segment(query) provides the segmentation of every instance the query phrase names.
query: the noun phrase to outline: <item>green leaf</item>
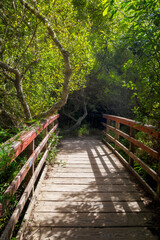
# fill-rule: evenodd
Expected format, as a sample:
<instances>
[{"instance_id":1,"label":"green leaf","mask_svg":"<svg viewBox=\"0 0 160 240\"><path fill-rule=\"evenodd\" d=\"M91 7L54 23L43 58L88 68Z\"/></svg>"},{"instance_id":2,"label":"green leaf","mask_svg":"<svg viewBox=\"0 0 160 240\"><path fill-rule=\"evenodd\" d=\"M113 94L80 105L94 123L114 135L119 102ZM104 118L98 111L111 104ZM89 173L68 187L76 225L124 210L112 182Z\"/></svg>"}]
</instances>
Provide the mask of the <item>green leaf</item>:
<instances>
[{"instance_id":1,"label":"green leaf","mask_svg":"<svg viewBox=\"0 0 160 240\"><path fill-rule=\"evenodd\" d=\"M105 10L103 12L103 16L105 16L109 13L108 12L109 7L105 8Z\"/></svg>"}]
</instances>

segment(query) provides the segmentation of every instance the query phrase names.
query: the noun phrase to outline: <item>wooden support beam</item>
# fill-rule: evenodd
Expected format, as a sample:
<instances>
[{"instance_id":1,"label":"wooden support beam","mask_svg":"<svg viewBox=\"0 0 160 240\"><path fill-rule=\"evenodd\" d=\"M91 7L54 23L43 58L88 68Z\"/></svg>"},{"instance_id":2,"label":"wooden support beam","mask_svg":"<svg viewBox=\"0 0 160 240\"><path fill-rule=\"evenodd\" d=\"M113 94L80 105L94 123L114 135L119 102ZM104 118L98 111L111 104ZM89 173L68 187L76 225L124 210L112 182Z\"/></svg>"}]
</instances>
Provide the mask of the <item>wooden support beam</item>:
<instances>
[{"instance_id":1,"label":"wooden support beam","mask_svg":"<svg viewBox=\"0 0 160 240\"><path fill-rule=\"evenodd\" d=\"M117 116L110 115L104 114L103 115L104 118L112 120L134 128L135 129L142 131L148 134L157 138L159 138L160 136L160 132L157 132L155 128L153 126L147 125L141 125L143 124L130 119Z\"/></svg>"},{"instance_id":2,"label":"wooden support beam","mask_svg":"<svg viewBox=\"0 0 160 240\"><path fill-rule=\"evenodd\" d=\"M47 134L43 140L35 150L34 141L34 140L37 136L42 130L47 128L47 126L53 123L57 119L58 119L59 115L57 114L41 122L41 125L35 127L31 127L28 131L24 132L23 132L19 135L17 135L9 140L9 143L13 141L12 148L14 152L12 155L9 151L8 155L10 155L11 159L16 158L23 150L27 148L27 156L29 157L27 161L22 168L18 174L7 189L4 194L9 196L14 195L14 194L17 190L29 171L31 172L28 175L27 183L29 181L34 174L34 162L38 155L42 150L45 145L46 145L48 140L53 132L55 131L58 126L58 124L55 125L48 134L46 130L46 134ZM0 204L0 216L1 216L5 207L9 202L8 200L3 202L3 204ZM8 143L8 140L4 145ZM33 187L33 191L34 193L34 189ZM11 162L13 161L12 159Z\"/></svg>"},{"instance_id":3,"label":"wooden support beam","mask_svg":"<svg viewBox=\"0 0 160 240\"><path fill-rule=\"evenodd\" d=\"M129 148L130 152L134 153L135 149L135 146L131 140L129 143ZM135 137L135 131L131 126L130 128L130 137L133 138ZM129 158L129 163L131 167L134 167L134 161L131 157L130 155Z\"/></svg>"},{"instance_id":4,"label":"wooden support beam","mask_svg":"<svg viewBox=\"0 0 160 240\"><path fill-rule=\"evenodd\" d=\"M149 147L136 139L135 138L135 129L136 129L156 138L158 142L160 138L160 132L157 132L155 128L153 126L143 125L142 124L130 119L125 118L116 116L103 114L103 117L107 120L107 124L103 123L103 127L104 125L108 131L104 132L107 138L107 142L109 142L109 140L115 144L115 148L116 154L118 151L118 147L122 149L129 157L129 164L132 169L134 169L134 162L137 162L142 168L144 170L157 182L157 196L160 196L160 150L159 152ZM138 158L135 154L135 146L139 147L155 159L159 160L159 165L158 172L155 171L151 168L142 160ZM130 135L127 134L119 130L119 124L123 124L130 127ZM122 143L119 142L119 135L123 137L129 141L129 149L125 147ZM115 137L113 137L109 134L109 130L113 131L115 133ZM115 122L115 127L111 126L108 122L113 121Z\"/></svg>"},{"instance_id":5,"label":"wooden support beam","mask_svg":"<svg viewBox=\"0 0 160 240\"><path fill-rule=\"evenodd\" d=\"M115 122L115 126L116 130L120 130L119 129L120 127L120 123L119 122ZM115 138L118 142L119 140L119 135L118 131L116 131L115 134ZM116 143L115 141L115 150L118 151L118 147L119 148L117 144Z\"/></svg>"}]
</instances>

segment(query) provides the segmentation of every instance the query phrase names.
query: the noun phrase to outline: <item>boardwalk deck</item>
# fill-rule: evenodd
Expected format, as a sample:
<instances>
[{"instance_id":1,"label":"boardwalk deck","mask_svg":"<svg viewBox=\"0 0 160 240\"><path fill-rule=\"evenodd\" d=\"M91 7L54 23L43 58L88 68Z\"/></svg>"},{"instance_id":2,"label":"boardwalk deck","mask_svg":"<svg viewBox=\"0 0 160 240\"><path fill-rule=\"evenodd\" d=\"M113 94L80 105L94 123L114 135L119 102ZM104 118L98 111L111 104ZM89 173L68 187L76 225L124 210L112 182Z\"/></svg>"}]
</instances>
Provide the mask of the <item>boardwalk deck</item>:
<instances>
[{"instance_id":1,"label":"boardwalk deck","mask_svg":"<svg viewBox=\"0 0 160 240\"><path fill-rule=\"evenodd\" d=\"M87 139L71 139L62 141L62 148L57 157L58 165L48 167L47 172L40 186L27 226L20 239L38 240L129 240L142 240L159 239L150 230L152 226L151 218L153 214L147 208L144 203L145 198L142 191L133 180L130 175L114 154L102 143L98 140L89 138Z\"/></svg>"}]
</instances>

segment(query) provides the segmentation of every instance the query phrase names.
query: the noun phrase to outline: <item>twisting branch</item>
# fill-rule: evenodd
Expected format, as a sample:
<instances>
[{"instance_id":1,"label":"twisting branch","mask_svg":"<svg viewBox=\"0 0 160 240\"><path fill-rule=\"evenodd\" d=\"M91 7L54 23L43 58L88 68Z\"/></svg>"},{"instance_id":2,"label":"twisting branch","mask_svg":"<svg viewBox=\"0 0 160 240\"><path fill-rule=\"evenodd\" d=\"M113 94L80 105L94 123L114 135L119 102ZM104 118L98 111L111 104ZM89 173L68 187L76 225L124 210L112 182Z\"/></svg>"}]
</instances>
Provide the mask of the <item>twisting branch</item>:
<instances>
[{"instance_id":1,"label":"twisting branch","mask_svg":"<svg viewBox=\"0 0 160 240\"><path fill-rule=\"evenodd\" d=\"M14 68L11 67L3 62L0 62L0 67L5 70L9 72L14 73L16 77L19 77L20 74L18 70Z\"/></svg>"},{"instance_id":2,"label":"twisting branch","mask_svg":"<svg viewBox=\"0 0 160 240\"><path fill-rule=\"evenodd\" d=\"M75 122L78 120L74 118L71 114L72 113L67 113L64 111L63 110L63 114L74 121Z\"/></svg>"},{"instance_id":3,"label":"twisting branch","mask_svg":"<svg viewBox=\"0 0 160 240\"><path fill-rule=\"evenodd\" d=\"M47 29L48 31L48 33L51 38L60 51L63 57L65 66L64 80L62 93L61 98L59 101L52 105L50 109L48 111L44 112L41 113L35 116L35 118L44 118L51 115L65 105L67 101L69 93L69 84L72 73L69 57L69 53L65 50L59 41L55 33L47 19L35 9L31 6L24 0L20 0L21 4L26 8L37 18L42 22Z\"/></svg>"},{"instance_id":4,"label":"twisting branch","mask_svg":"<svg viewBox=\"0 0 160 240\"><path fill-rule=\"evenodd\" d=\"M85 99L84 93L82 89L82 95L81 93L83 105L83 110L84 112L82 116L78 118L80 119L76 120L76 123L64 133L67 134L68 134L81 125L82 121L84 120L88 113L87 110L87 105ZM70 117L69 114L68 117Z\"/></svg>"},{"instance_id":5,"label":"twisting branch","mask_svg":"<svg viewBox=\"0 0 160 240\"><path fill-rule=\"evenodd\" d=\"M13 82L15 82L14 78L13 78L7 74L7 73L4 69L3 73L5 77L9 80Z\"/></svg>"},{"instance_id":6,"label":"twisting branch","mask_svg":"<svg viewBox=\"0 0 160 240\"><path fill-rule=\"evenodd\" d=\"M22 58L23 58L27 50L33 41L36 34L37 28L39 23L37 23L31 38L27 46L20 57L17 62L20 62Z\"/></svg>"},{"instance_id":7,"label":"twisting branch","mask_svg":"<svg viewBox=\"0 0 160 240\"><path fill-rule=\"evenodd\" d=\"M23 78L23 77L27 72L34 64L38 62L36 59L35 61L33 61L27 65L26 69L25 69L23 73L22 71L22 76L21 74L22 78Z\"/></svg>"},{"instance_id":8,"label":"twisting branch","mask_svg":"<svg viewBox=\"0 0 160 240\"><path fill-rule=\"evenodd\" d=\"M18 69L12 67L8 65L3 62L0 62L0 66L2 69L8 71L6 72L14 73L15 76L14 83L17 93L17 96L20 102L22 107L23 107L24 113L26 120L30 120L32 118L29 107L27 103L23 93L22 82L22 77Z\"/></svg>"},{"instance_id":9,"label":"twisting branch","mask_svg":"<svg viewBox=\"0 0 160 240\"><path fill-rule=\"evenodd\" d=\"M8 128L8 122L9 122L16 127L20 127L18 125L18 123L14 115L9 112L5 109L3 109L0 105L0 119L1 123L3 126L7 126ZM2 115L5 115L7 117L7 121L2 118Z\"/></svg>"}]
</instances>

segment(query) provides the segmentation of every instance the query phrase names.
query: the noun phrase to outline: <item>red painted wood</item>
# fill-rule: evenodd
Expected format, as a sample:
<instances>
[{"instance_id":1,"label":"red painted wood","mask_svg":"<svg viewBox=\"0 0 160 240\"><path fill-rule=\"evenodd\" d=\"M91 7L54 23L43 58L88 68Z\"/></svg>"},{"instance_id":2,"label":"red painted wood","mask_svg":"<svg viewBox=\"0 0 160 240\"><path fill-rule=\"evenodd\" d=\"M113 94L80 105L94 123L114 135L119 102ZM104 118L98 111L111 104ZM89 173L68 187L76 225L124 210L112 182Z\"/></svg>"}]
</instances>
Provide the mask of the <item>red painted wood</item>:
<instances>
[{"instance_id":1,"label":"red painted wood","mask_svg":"<svg viewBox=\"0 0 160 240\"><path fill-rule=\"evenodd\" d=\"M22 132L20 136L18 135L8 140L5 144L9 144L8 143L13 141L13 143L12 148L13 148L15 152L13 153L11 157L13 158L13 155L15 159L28 145L32 143L32 142L42 130L44 130L48 125L52 124L55 120L59 118L59 115L57 114L43 121L40 126L33 127L26 132ZM56 129L58 126L58 124L56 124L45 137L36 149L31 155L16 177L15 178L5 192L5 194L9 195L13 195L19 187L26 175L29 170L33 164L38 155L41 151L47 142L51 135ZM0 217L1 215L3 210L3 205L0 205ZM5 201L4 206L7 204L8 204L8 202L6 203ZM9 155L11 154L9 153L8 153ZM18 137L18 141L17 139Z\"/></svg>"},{"instance_id":2,"label":"red painted wood","mask_svg":"<svg viewBox=\"0 0 160 240\"><path fill-rule=\"evenodd\" d=\"M158 174L146 164L131 152L130 152L128 148L126 148L123 144L116 140L115 139L115 138L106 133L105 133L109 139L115 143L125 152L133 159L138 163L139 163L144 170L151 176L152 176L153 179L158 182L159 180Z\"/></svg>"},{"instance_id":3,"label":"red painted wood","mask_svg":"<svg viewBox=\"0 0 160 240\"><path fill-rule=\"evenodd\" d=\"M33 164L35 160L39 154L50 137L53 132L55 131L58 126L58 124L54 126L43 140L36 149L33 153L29 158L25 164L19 172L18 174L12 182L5 192L5 194L10 195L14 194L18 188L25 177L27 173Z\"/></svg>"},{"instance_id":4,"label":"red painted wood","mask_svg":"<svg viewBox=\"0 0 160 240\"><path fill-rule=\"evenodd\" d=\"M120 135L129 141L131 147L131 144L135 144L132 147L136 145L148 153L154 158L158 160L160 164L160 152L153 149L140 142L136 139L135 139L133 135L129 135L112 126L110 126L110 122L111 120L115 122L115 127L119 123L123 124L130 127L131 128L133 132L135 128L136 129L143 132L155 137L159 140L160 138L160 132L157 132L155 128L153 126L143 125L142 124L130 119L125 118L111 115L103 114L103 116L107 121L107 123L102 123L106 128L107 129L105 133L107 137L107 139L109 139L115 144L114 151L118 153L121 156L117 150L116 146L120 147L124 152L126 152L130 159L132 159L138 163L157 183L157 194L155 193L159 198L160 196L160 169L157 174L157 172L156 172L146 164L133 153L130 146L130 149L127 148L121 143L109 134L109 130L113 131L116 135ZM134 164L133 160L131 165L130 163L130 167L134 169Z\"/></svg>"},{"instance_id":5,"label":"red painted wood","mask_svg":"<svg viewBox=\"0 0 160 240\"><path fill-rule=\"evenodd\" d=\"M13 142L12 149L14 150L14 154L13 154L11 162L30 144L38 135L41 131L45 129L46 127L57 119L59 118L59 114L53 116L48 118L49 119L43 120L43 121L40 126L31 127L31 129L30 130L26 132L26 131L21 133L21 135L19 135L19 134L10 139L5 143L3 144L5 145L9 142ZM17 139L18 137L18 140L14 140Z\"/></svg>"},{"instance_id":6,"label":"red painted wood","mask_svg":"<svg viewBox=\"0 0 160 240\"><path fill-rule=\"evenodd\" d=\"M32 190L34 184L41 169L44 163L47 156L47 154L42 155L46 157L42 157L42 158L36 169L36 170L25 190L19 202L10 219L4 231L1 236L1 239L9 240L13 232L15 226L25 205L26 202ZM46 151L48 151L47 149Z\"/></svg>"},{"instance_id":7,"label":"red painted wood","mask_svg":"<svg viewBox=\"0 0 160 240\"><path fill-rule=\"evenodd\" d=\"M125 125L129 126L133 128L144 132L157 138L159 138L160 136L160 132L157 132L155 128L152 126L147 125L143 125L140 123L130 119L117 116L110 115L104 114L103 113L103 117L107 119L115 121Z\"/></svg>"},{"instance_id":8,"label":"red painted wood","mask_svg":"<svg viewBox=\"0 0 160 240\"><path fill-rule=\"evenodd\" d=\"M158 152L147 146L135 139L136 138L131 137L127 134L109 125L105 124L103 125L106 126L113 131L117 133L127 139L128 141L141 148L148 153L153 157L160 161L160 156Z\"/></svg>"}]
</instances>

